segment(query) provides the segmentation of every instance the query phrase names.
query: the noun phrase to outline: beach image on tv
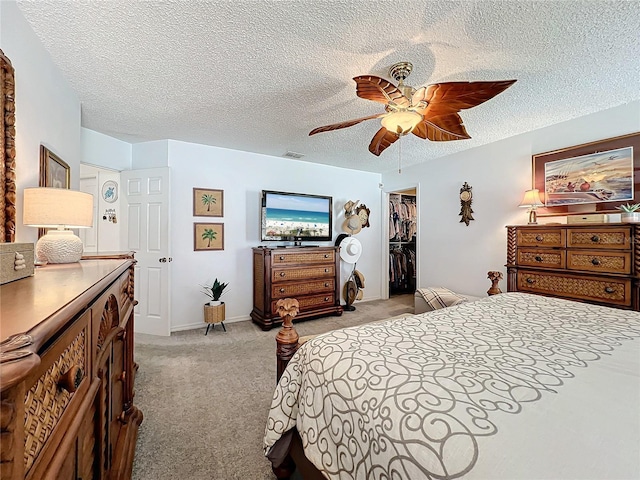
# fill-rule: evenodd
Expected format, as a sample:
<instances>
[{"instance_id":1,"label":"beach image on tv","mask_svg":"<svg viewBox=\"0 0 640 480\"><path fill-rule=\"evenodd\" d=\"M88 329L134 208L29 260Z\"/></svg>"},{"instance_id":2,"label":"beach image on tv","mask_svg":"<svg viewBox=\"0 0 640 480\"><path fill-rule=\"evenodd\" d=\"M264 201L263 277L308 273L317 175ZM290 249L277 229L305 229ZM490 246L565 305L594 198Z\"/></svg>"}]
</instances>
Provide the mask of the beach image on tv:
<instances>
[{"instance_id":1,"label":"beach image on tv","mask_svg":"<svg viewBox=\"0 0 640 480\"><path fill-rule=\"evenodd\" d=\"M269 194L266 198L266 206L263 211L263 226L266 239L278 240L282 237L329 237L330 223L330 199L323 198L300 196Z\"/></svg>"}]
</instances>

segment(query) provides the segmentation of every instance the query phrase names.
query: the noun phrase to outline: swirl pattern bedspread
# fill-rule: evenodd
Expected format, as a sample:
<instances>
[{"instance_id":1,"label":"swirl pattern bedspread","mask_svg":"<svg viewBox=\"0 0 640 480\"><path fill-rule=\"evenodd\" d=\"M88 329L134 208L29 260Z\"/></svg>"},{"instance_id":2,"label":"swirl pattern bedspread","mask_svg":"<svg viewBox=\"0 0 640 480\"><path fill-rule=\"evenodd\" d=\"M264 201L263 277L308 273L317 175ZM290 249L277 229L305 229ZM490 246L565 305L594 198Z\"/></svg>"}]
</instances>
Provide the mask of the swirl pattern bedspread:
<instances>
[{"instance_id":1,"label":"swirl pattern bedspread","mask_svg":"<svg viewBox=\"0 0 640 480\"><path fill-rule=\"evenodd\" d=\"M640 313L520 293L507 293L416 316L328 332L304 344L292 358L275 391L264 438L265 454L289 430L297 427L307 458L329 479L395 479L400 480L458 478L640 478Z\"/></svg>"}]
</instances>

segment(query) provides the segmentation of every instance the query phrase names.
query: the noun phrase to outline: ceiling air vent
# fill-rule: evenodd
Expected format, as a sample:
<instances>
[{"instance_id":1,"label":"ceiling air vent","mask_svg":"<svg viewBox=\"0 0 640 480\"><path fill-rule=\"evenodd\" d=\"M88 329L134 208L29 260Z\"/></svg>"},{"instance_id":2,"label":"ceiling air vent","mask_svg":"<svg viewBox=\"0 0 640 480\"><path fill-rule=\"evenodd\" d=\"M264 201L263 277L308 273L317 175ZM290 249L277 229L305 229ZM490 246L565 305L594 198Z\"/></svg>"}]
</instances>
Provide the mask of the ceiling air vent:
<instances>
[{"instance_id":1,"label":"ceiling air vent","mask_svg":"<svg viewBox=\"0 0 640 480\"><path fill-rule=\"evenodd\" d=\"M282 157L296 159L300 159L306 155L303 154L290 151L287 151Z\"/></svg>"}]
</instances>

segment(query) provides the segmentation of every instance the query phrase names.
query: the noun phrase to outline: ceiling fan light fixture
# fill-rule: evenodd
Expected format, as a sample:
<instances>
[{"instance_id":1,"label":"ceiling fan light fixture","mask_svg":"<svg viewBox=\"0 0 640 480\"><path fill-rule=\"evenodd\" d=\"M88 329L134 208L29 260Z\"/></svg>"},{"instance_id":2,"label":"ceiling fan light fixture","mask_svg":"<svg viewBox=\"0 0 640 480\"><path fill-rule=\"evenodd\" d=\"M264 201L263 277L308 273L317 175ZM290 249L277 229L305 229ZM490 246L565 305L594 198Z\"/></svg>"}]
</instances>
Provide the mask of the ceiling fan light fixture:
<instances>
[{"instance_id":1,"label":"ceiling fan light fixture","mask_svg":"<svg viewBox=\"0 0 640 480\"><path fill-rule=\"evenodd\" d=\"M414 111L407 110L390 113L382 118L381 123L383 127L390 131L398 133L401 135L405 135L411 132L423 119L422 115Z\"/></svg>"}]
</instances>

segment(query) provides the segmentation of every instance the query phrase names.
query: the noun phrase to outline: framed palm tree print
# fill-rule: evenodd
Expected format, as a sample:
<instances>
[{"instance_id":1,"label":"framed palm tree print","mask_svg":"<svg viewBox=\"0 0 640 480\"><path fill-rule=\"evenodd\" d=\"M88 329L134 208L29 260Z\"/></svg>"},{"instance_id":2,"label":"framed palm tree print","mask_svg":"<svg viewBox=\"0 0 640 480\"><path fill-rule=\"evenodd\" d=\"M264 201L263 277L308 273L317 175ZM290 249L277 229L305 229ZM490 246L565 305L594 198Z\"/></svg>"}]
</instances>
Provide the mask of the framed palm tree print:
<instances>
[{"instance_id":1,"label":"framed palm tree print","mask_svg":"<svg viewBox=\"0 0 640 480\"><path fill-rule=\"evenodd\" d=\"M223 190L198 188L193 188L193 216L198 216L223 217Z\"/></svg>"},{"instance_id":2,"label":"framed palm tree print","mask_svg":"<svg viewBox=\"0 0 640 480\"><path fill-rule=\"evenodd\" d=\"M220 223L194 223L194 251L224 250L224 224Z\"/></svg>"}]
</instances>

